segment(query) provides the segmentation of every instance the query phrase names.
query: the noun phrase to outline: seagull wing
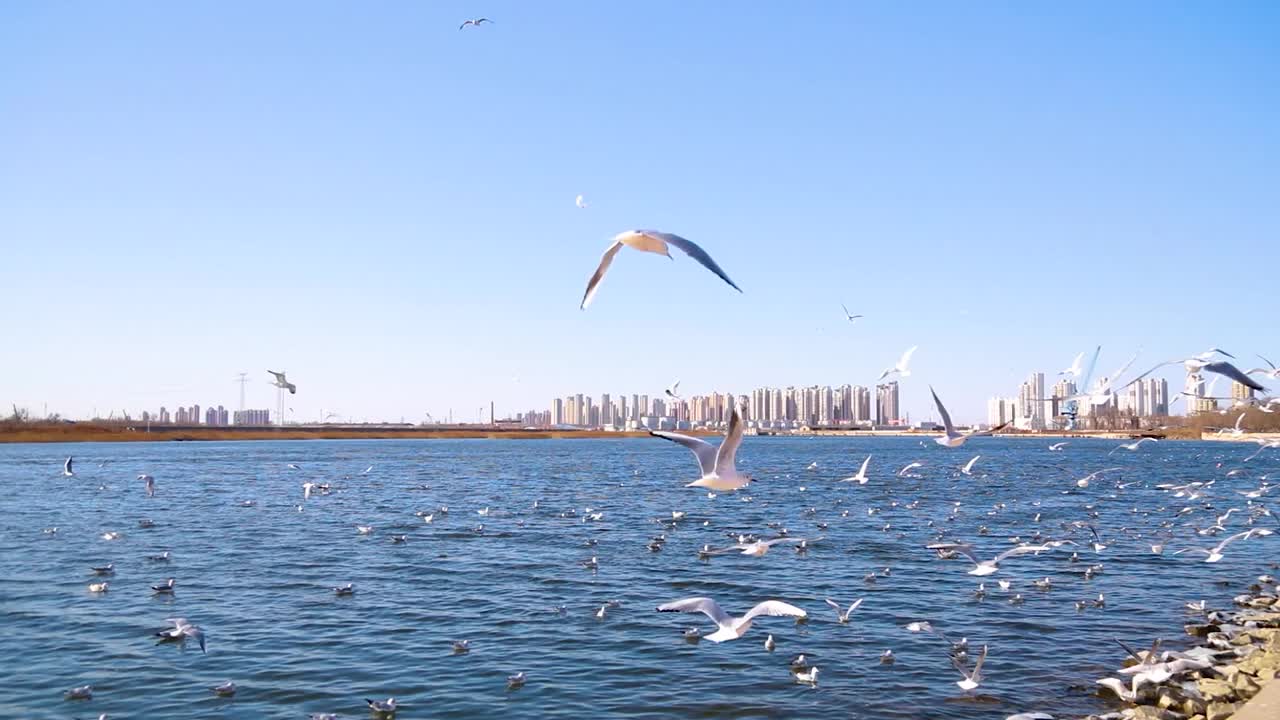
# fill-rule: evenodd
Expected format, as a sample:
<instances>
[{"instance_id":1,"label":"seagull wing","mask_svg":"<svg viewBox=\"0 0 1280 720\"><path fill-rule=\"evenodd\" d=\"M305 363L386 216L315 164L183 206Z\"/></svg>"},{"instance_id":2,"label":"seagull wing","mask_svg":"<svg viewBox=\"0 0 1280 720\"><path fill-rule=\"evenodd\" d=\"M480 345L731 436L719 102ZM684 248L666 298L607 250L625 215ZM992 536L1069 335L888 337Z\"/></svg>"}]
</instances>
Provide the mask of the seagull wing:
<instances>
[{"instance_id":1,"label":"seagull wing","mask_svg":"<svg viewBox=\"0 0 1280 720\"><path fill-rule=\"evenodd\" d=\"M599 265L590 279L580 306L580 308L585 310L592 300L597 290L599 285L611 264L615 255L622 249L623 243L619 241L612 244L605 252L602 257Z\"/></svg>"},{"instance_id":2,"label":"seagull wing","mask_svg":"<svg viewBox=\"0 0 1280 720\"><path fill-rule=\"evenodd\" d=\"M1091 381L1102 346L1097 346L1091 358L1087 367L1080 377L1079 387L1083 390L1087 390Z\"/></svg>"},{"instance_id":3,"label":"seagull wing","mask_svg":"<svg viewBox=\"0 0 1280 720\"><path fill-rule=\"evenodd\" d=\"M714 469L717 474L731 474L736 471L735 462L736 452L742 441L744 432L743 422L736 399L732 399L733 405L728 432L725 439L720 445L715 456Z\"/></svg>"},{"instance_id":4,"label":"seagull wing","mask_svg":"<svg viewBox=\"0 0 1280 720\"><path fill-rule=\"evenodd\" d=\"M936 544L927 545L925 549L938 550L947 550L957 552L964 555L976 564L978 561L972 547L968 544L952 543L940 543Z\"/></svg>"},{"instance_id":5,"label":"seagull wing","mask_svg":"<svg viewBox=\"0 0 1280 720\"><path fill-rule=\"evenodd\" d=\"M932 387L930 385L930 389L933 399L943 421L946 434L949 437L954 436L955 432L950 415Z\"/></svg>"},{"instance_id":6,"label":"seagull wing","mask_svg":"<svg viewBox=\"0 0 1280 720\"><path fill-rule=\"evenodd\" d=\"M1264 356L1258 355L1259 358L1264 361L1267 365L1271 367L1272 371L1277 369L1274 363L1273 363Z\"/></svg>"},{"instance_id":7,"label":"seagull wing","mask_svg":"<svg viewBox=\"0 0 1280 720\"><path fill-rule=\"evenodd\" d=\"M728 627L732 620L713 599L704 597L694 597L673 602L658 606L657 611L666 612L704 613L720 627Z\"/></svg>"},{"instance_id":8,"label":"seagull wing","mask_svg":"<svg viewBox=\"0 0 1280 720\"><path fill-rule=\"evenodd\" d=\"M1262 391L1266 388L1255 381L1230 363L1225 361L1208 363L1202 367L1203 369L1226 377L1241 384L1257 391Z\"/></svg>"},{"instance_id":9,"label":"seagull wing","mask_svg":"<svg viewBox=\"0 0 1280 720\"><path fill-rule=\"evenodd\" d=\"M1114 389L1113 392L1118 392L1136 383L1157 370L1164 367L1182 363L1178 360L1162 362L1143 373L1130 380L1123 385Z\"/></svg>"},{"instance_id":10,"label":"seagull wing","mask_svg":"<svg viewBox=\"0 0 1280 720\"><path fill-rule=\"evenodd\" d=\"M864 460L862 464L858 473L858 477L865 477L865 473L867 469L870 460L872 456L868 455Z\"/></svg>"},{"instance_id":11,"label":"seagull wing","mask_svg":"<svg viewBox=\"0 0 1280 720\"><path fill-rule=\"evenodd\" d=\"M1230 536L1225 539L1214 548L1214 551L1220 554L1224 551L1227 545L1238 539L1247 538L1255 531L1250 530Z\"/></svg>"},{"instance_id":12,"label":"seagull wing","mask_svg":"<svg viewBox=\"0 0 1280 720\"><path fill-rule=\"evenodd\" d=\"M703 476L711 474L715 468L717 452L717 448L701 439L681 434L662 431L650 431L650 435L671 441L681 445L692 451L697 458Z\"/></svg>"},{"instance_id":13,"label":"seagull wing","mask_svg":"<svg viewBox=\"0 0 1280 720\"><path fill-rule=\"evenodd\" d=\"M826 604L835 610L840 613L842 609L840 605L828 597L827 599L825 599Z\"/></svg>"},{"instance_id":14,"label":"seagull wing","mask_svg":"<svg viewBox=\"0 0 1280 720\"><path fill-rule=\"evenodd\" d=\"M974 682L980 682L981 678L981 670L987 656L988 646L984 645L971 674L970 677Z\"/></svg>"},{"instance_id":15,"label":"seagull wing","mask_svg":"<svg viewBox=\"0 0 1280 720\"><path fill-rule=\"evenodd\" d=\"M1037 553L1045 551L1045 547L1038 545L1020 545L1005 551L994 558L995 562L998 563L1008 558L1030 553Z\"/></svg>"},{"instance_id":16,"label":"seagull wing","mask_svg":"<svg viewBox=\"0 0 1280 720\"><path fill-rule=\"evenodd\" d=\"M723 269L699 246L693 242L677 235L651 230L641 230L640 233L659 239L683 251L706 268L711 271L736 290L743 292L727 275Z\"/></svg>"},{"instance_id":17,"label":"seagull wing","mask_svg":"<svg viewBox=\"0 0 1280 720\"><path fill-rule=\"evenodd\" d=\"M901 357L896 367L900 370L905 370L907 367L913 354L918 348L918 346L913 346L905 352Z\"/></svg>"},{"instance_id":18,"label":"seagull wing","mask_svg":"<svg viewBox=\"0 0 1280 720\"><path fill-rule=\"evenodd\" d=\"M745 621L760 616L780 616L807 617L807 612L797 607L781 601L771 600L759 603L748 611L743 617Z\"/></svg>"}]
</instances>

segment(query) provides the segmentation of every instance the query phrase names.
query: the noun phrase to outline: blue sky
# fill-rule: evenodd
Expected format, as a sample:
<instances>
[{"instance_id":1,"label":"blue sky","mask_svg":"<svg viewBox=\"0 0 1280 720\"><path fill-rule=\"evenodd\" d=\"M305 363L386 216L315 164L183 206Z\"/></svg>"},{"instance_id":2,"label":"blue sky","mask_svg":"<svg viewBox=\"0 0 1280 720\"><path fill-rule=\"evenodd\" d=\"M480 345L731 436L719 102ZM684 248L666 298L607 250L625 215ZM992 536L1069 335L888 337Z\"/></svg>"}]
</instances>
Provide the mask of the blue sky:
<instances>
[{"instance_id":1,"label":"blue sky","mask_svg":"<svg viewBox=\"0 0 1280 720\"><path fill-rule=\"evenodd\" d=\"M903 392L906 410L924 417L932 382L959 420L984 419L987 396L1010 393L1031 370L1055 371L1098 343L1108 369L1142 348L1136 368L1217 345L1240 355L1280 356L1274 276L1280 220L1280 46L1274 41L1280 7L1272 3L655 3L11 2L0 6L0 279L8 297L1 305L0 401L65 413L237 403L236 372L250 371L249 405L273 407L265 369L285 369L301 389L291 404L300 419L330 409L354 418L470 417L492 398L504 411L546 407L553 394L660 391L678 377L688 393L771 385L869 383L908 346L920 345ZM638 226L677 232L703 245L746 292L740 295L685 257L620 254L589 311L577 310L585 282L614 233ZM481 15L496 23L459 32L461 19ZM849 328L839 303L868 318Z\"/></svg>"}]
</instances>

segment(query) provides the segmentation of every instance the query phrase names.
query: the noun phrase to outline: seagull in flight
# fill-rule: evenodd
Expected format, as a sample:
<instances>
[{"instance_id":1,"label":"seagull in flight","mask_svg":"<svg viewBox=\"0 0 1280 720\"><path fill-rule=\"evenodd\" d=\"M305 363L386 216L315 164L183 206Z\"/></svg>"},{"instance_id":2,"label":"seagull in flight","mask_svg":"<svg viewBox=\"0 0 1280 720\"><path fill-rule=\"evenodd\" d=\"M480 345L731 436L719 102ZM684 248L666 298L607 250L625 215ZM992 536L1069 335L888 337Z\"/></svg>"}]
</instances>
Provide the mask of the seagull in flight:
<instances>
[{"instance_id":1,"label":"seagull in flight","mask_svg":"<svg viewBox=\"0 0 1280 720\"><path fill-rule=\"evenodd\" d=\"M1194 359L1205 361L1210 360L1216 353L1231 359L1235 359L1235 356L1217 347L1213 347L1201 353L1194 355Z\"/></svg>"},{"instance_id":2,"label":"seagull in flight","mask_svg":"<svg viewBox=\"0 0 1280 720\"><path fill-rule=\"evenodd\" d=\"M1151 442L1157 442L1156 438L1144 437L1132 443L1122 444L1113 449L1108 455L1110 455L1122 449L1132 452L1137 451L1143 443L1150 441Z\"/></svg>"},{"instance_id":3,"label":"seagull in flight","mask_svg":"<svg viewBox=\"0 0 1280 720\"><path fill-rule=\"evenodd\" d=\"M898 477L904 477L912 470L921 467L923 467L923 463L919 462L912 462L901 469L897 474Z\"/></svg>"},{"instance_id":4,"label":"seagull in flight","mask_svg":"<svg viewBox=\"0 0 1280 720\"><path fill-rule=\"evenodd\" d=\"M974 465L981 456L977 455L970 460L966 464L960 471L962 474L967 476L972 475L972 469Z\"/></svg>"},{"instance_id":5,"label":"seagull in flight","mask_svg":"<svg viewBox=\"0 0 1280 720\"><path fill-rule=\"evenodd\" d=\"M687 254L736 290L743 292L701 247L691 241L677 235L653 230L628 230L615 236L614 241L605 252L598 267L590 279L580 306L584 310L590 304L614 257L625 245L638 251L659 254L671 258L669 246L673 246Z\"/></svg>"},{"instance_id":6,"label":"seagull in flight","mask_svg":"<svg viewBox=\"0 0 1280 720\"><path fill-rule=\"evenodd\" d=\"M883 371L877 380L881 380L895 373L904 378L911 375L908 365L914 352L918 349L918 346L913 346L904 353L895 365Z\"/></svg>"},{"instance_id":7,"label":"seagull in flight","mask_svg":"<svg viewBox=\"0 0 1280 720\"><path fill-rule=\"evenodd\" d=\"M865 485L868 481L866 473L869 462L872 456L868 455L864 460L857 474L853 476L843 479L842 482L856 482Z\"/></svg>"},{"instance_id":8,"label":"seagull in flight","mask_svg":"<svg viewBox=\"0 0 1280 720\"><path fill-rule=\"evenodd\" d=\"M715 632L702 638L717 643L741 638L751 626L755 618L763 616L787 616L801 618L807 617L806 611L782 601L772 600L761 602L739 617L733 617L727 614L713 599L704 597L694 597L657 606L658 612L700 612L712 619L719 628Z\"/></svg>"},{"instance_id":9,"label":"seagull in flight","mask_svg":"<svg viewBox=\"0 0 1280 720\"><path fill-rule=\"evenodd\" d=\"M1263 528L1255 528L1228 537L1212 548L1187 548L1174 552L1175 556L1187 552L1203 554L1207 556L1204 562L1209 563L1216 563L1223 559L1226 546L1238 539L1248 539L1254 536L1265 536L1272 535L1273 531Z\"/></svg>"},{"instance_id":10,"label":"seagull in flight","mask_svg":"<svg viewBox=\"0 0 1280 720\"><path fill-rule=\"evenodd\" d=\"M966 691L972 691L978 687L982 679L981 674L981 670L987 655L988 648L985 644L971 672L965 666L958 657L953 657L953 666L963 675L964 679L955 683L962 689Z\"/></svg>"},{"instance_id":11,"label":"seagull in flight","mask_svg":"<svg viewBox=\"0 0 1280 720\"><path fill-rule=\"evenodd\" d=\"M585 202L583 194L578 194L575 199L575 205L580 209L586 209L589 205Z\"/></svg>"},{"instance_id":12,"label":"seagull in flight","mask_svg":"<svg viewBox=\"0 0 1280 720\"><path fill-rule=\"evenodd\" d=\"M847 624L853 612L857 610L863 602L863 598L859 598L849 605L848 609L842 612L841 605L828 597L825 601L827 605L834 609L837 615L838 622L842 624Z\"/></svg>"},{"instance_id":13,"label":"seagull in flight","mask_svg":"<svg viewBox=\"0 0 1280 720\"><path fill-rule=\"evenodd\" d=\"M74 476L73 463L73 457L69 456L64 462L63 473L64 476L69 477Z\"/></svg>"},{"instance_id":14,"label":"seagull in flight","mask_svg":"<svg viewBox=\"0 0 1280 720\"><path fill-rule=\"evenodd\" d=\"M845 314L848 321L852 323L856 323L857 319L865 317L864 315L858 314L851 314L846 306L843 303L841 306Z\"/></svg>"},{"instance_id":15,"label":"seagull in flight","mask_svg":"<svg viewBox=\"0 0 1280 720\"><path fill-rule=\"evenodd\" d=\"M1048 446L1050 451L1060 451L1070 442L1066 441L1061 441L1063 442L1054 443Z\"/></svg>"},{"instance_id":16,"label":"seagull in flight","mask_svg":"<svg viewBox=\"0 0 1280 720\"><path fill-rule=\"evenodd\" d=\"M978 576L986 576L996 573L999 569L999 563L1008 558L1030 553L1035 554L1052 550L1056 545L1052 543L1047 543L1043 545L1020 545L1010 549L996 556L991 560L978 560L972 547L964 543L938 543L929 545L925 548L937 551L949 551L958 553L966 556L974 563L974 567L967 574Z\"/></svg>"},{"instance_id":17,"label":"seagull in flight","mask_svg":"<svg viewBox=\"0 0 1280 720\"><path fill-rule=\"evenodd\" d=\"M1076 481L1076 485L1081 488L1087 488L1093 479L1103 474L1121 470L1124 468L1114 467L1112 468L1106 468L1092 473Z\"/></svg>"},{"instance_id":18,"label":"seagull in flight","mask_svg":"<svg viewBox=\"0 0 1280 720\"><path fill-rule=\"evenodd\" d=\"M750 480L748 476L740 474L735 467L735 458L737 450L743 440L744 425L738 405L734 401L728 431L724 440L719 446L713 446L699 438L663 431L650 431L650 435L668 440L681 445L692 451L698 460L701 473L700 478L686 485L686 487L703 487L718 491L738 490L746 486Z\"/></svg>"},{"instance_id":19,"label":"seagull in flight","mask_svg":"<svg viewBox=\"0 0 1280 720\"><path fill-rule=\"evenodd\" d=\"M203 653L207 653L204 633L199 627L192 624L184 618L169 618L164 621L171 624L175 627L155 633L156 636L168 641L181 641L188 637L196 639Z\"/></svg>"},{"instance_id":20,"label":"seagull in flight","mask_svg":"<svg viewBox=\"0 0 1280 720\"><path fill-rule=\"evenodd\" d=\"M1270 368L1254 368L1246 371L1246 375L1261 375L1269 378L1273 380L1280 380L1280 369L1273 363L1265 357L1259 355L1257 356L1267 364Z\"/></svg>"},{"instance_id":21,"label":"seagull in flight","mask_svg":"<svg viewBox=\"0 0 1280 720\"><path fill-rule=\"evenodd\" d=\"M137 479L144 481L144 488L147 497L154 497L155 491L155 482L154 477L148 474L138 474Z\"/></svg>"},{"instance_id":22,"label":"seagull in flight","mask_svg":"<svg viewBox=\"0 0 1280 720\"><path fill-rule=\"evenodd\" d=\"M666 396L676 400L682 400L682 398L678 395L680 380L676 380L672 385L665 389Z\"/></svg>"},{"instance_id":23,"label":"seagull in flight","mask_svg":"<svg viewBox=\"0 0 1280 720\"><path fill-rule=\"evenodd\" d=\"M968 440L975 437L990 436L1007 426L1008 422L995 428L984 430L976 430L961 434L955 430L950 415L931 386L929 387L936 406L943 421L945 433L942 437L934 438L936 444L949 448L957 448L961 446Z\"/></svg>"},{"instance_id":24,"label":"seagull in flight","mask_svg":"<svg viewBox=\"0 0 1280 720\"><path fill-rule=\"evenodd\" d=\"M292 394L296 394L296 385L287 381L286 375L284 372L268 371L268 373L274 376L275 380L273 384L276 387L286 389Z\"/></svg>"},{"instance_id":25,"label":"seagull in flight","mask_svg":"<svg viewBox=\"0 0 1280 720\"><path fill-rule=\"evenodd\" d=\"M459 27L459 31L469 26L478 28L481 24L486 23L493 24L493 21L485 17L482 17L474 19L466 19Z\"/></svg>"},{"instance_id":26,"label":"seagull in flight","mask_svg":"<svg viewBox=\"0 0 1280 720\"><path fill-rule=\"evenodd\" d=\"M1085 353L1081 351L1075 358L1070 366L1057 374L1062 375L1069 375L1073 377L1078 377L1083 373L1082 363Z\"/></svg>"},{"instance_id":27,"label":"seagull in flight","mask_svg":"<svg viewBox=\"0 0 1280 720\"><path fill-rule=\"evenodd\" d=\"M773 545L784 543L807 543L816 541L809 541L804 538L786 537L780 537L767 540L759 540L751 542L741 543L721 549L703 551L707 555L722 554L739 550L743 555L749 555L757 557L765 555Z\"/></svg>"}]
</instances>

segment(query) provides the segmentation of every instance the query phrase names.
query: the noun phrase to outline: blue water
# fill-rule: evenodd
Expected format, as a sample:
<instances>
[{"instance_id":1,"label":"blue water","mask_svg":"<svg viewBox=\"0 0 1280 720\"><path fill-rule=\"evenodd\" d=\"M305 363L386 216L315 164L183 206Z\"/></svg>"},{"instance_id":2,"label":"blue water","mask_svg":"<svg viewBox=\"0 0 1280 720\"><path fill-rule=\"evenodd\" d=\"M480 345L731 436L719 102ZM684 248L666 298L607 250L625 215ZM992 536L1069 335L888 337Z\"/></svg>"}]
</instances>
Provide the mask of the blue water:
<instances>
[{"instance_id":1,"label":"blue water","mask_svg":"<svg viewBox=\"0 0 1280 720\"><path fill-rule=\"evenodd\" d=\"M1115 441L1073 440L1064 452L1050 453L1045 440L983 439L957 451L922 445L916 439L746 438L738 463L759 480L748 491L711 498L682 484L696 476L693 456L658 439L531 441L350 441L0 445L0 659L0 718L303 717L316 711L367 717L362 698L398 698L401 718L569 717L611 718L997 718L1028 709L1078 715L1107 708L1092 684L1122 660L1113 636L1139 644L1181 636L1188 599L1224 606L1275 558L1275 536L1234 543L1218 565L1190 555L1152 555L1145 535L1164 521L1176 522L1170 548L1217 543L1193 532L1227 507L1249 508L1237 491L1256 488L1263 473L1280 470L1277 454L1241 464L1253 445L1164 442L1107 457ZM1009 536L1091 537L1060 524L1091 517L1109 548L1070 562L1071 549L1007 561L980 602L966 562L940 560L922 547L938 536L930 521L990 556L1011 546ZM688 644L681 630L712 625L702 616L654 612L657 604L692 595L710 595L735 614L768 597L807 608L809 623L766 617L737 642ZM948 634L991 646L983 684L975 697L961 693L943 641L901 627L924 618ZM728 545L727 531L772 535L770 521L798 536L825 537L803 556L782 545L763 557L695 557L702 544ZM152 635L172 616L186 617L207 632L207 656L194 643L157 645ZM1218 480L1189 515L1155 483ZM800 652L822 669L816 689L795 683L787 663ZM838 625L823 597L866 599L850 625ZM90 565L116 563L108 594L89 594ZM1073 480L1113 464L1125 470L1080 492ZM833 482L852 474L868 452L873 456L867 486ZM304 481L332 483L333 493L302 502ZM1011 579L1026 602L1014 607L994 581ZM1107 607L1076 612L1073 601L1106 593ZM228 679L240 686L234 699L217 699L209 688ZM63 701L65 689L92 684L93 700ZM149 587L172 576L178 583L174 597L154 596ZM912 460L925 462L919 480L893 477ZM427 525L412 513L443 506L450 512ZM147 499L137 473L155 475L158 495ZM955 469L980 452L974 478L960 477ZM77 458L77 476L61 477L61 461L70 453ZM658 524L675 509L689 514L674 530ZM505 677L526 671L526 686L508 692ZM336 598L330 587L351 581L355 597ZM887 566L892 574L868 585L863 576ZM669 540L659 553L645 546L663 531ZM1031 580L1051 576L1054 590L1036 591ZM1086 581L1084 567L1100 561L1104 572ZM469 654L451 653L456 639L471 640ZM167 566L146 559L166 549L173 554ZM594 614L609 599L620 602L599 621ZM893 666L877 662L888 647L898 656ZM1231 533L1243 527L1245 512L1228 519ZM775 653L762 648L769 632L778 640ZM357 535L356 524L376 526L371 536ZM598 572L580 565L594 553Z\"/></svg>"}]
</instances>

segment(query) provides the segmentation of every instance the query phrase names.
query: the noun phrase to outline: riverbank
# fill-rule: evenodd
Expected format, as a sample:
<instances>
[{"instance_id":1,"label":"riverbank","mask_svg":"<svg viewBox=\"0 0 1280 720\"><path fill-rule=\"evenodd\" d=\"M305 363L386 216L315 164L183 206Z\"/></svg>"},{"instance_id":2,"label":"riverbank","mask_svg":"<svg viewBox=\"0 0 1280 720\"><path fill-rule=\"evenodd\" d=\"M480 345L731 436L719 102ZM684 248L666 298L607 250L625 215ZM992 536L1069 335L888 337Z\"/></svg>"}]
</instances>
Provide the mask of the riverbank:
<instances>
[{"instance_id":1,"label":"riverbank","mask_svg":"<svg viewBox=\"0 0 1280 720\"><path fill-rule=\"evenodd\" d=\"M1130 706L1118 712L1095 716L1101 720L1268 720L1280 719L1280 683L1274 680L1280 673L1280 596L1274 576L1262 575L1249 585L1247 592L1232 599L1236 610L1210 610L1184 627L1188 634L1199 639L1195 646L1183 652L1135 651L1136 656L1127 658L1117 677L1101 679L1098 684Z\"/></svg>"}]
</instances>

